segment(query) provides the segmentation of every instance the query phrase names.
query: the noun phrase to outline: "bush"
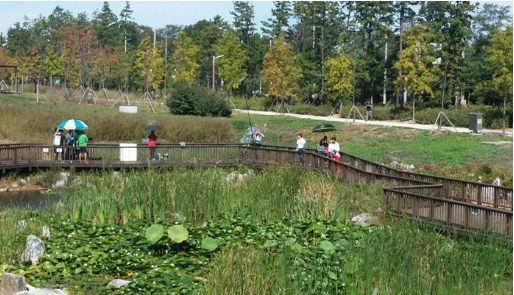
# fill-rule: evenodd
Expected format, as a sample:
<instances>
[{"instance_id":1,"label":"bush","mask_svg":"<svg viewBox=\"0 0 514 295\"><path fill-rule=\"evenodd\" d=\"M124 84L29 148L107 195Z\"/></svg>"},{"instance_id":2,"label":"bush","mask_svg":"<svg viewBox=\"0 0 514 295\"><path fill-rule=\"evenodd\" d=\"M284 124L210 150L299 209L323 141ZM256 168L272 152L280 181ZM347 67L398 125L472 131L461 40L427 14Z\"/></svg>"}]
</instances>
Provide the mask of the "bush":
<instances>
[{"instance_id":1,"label":"bush","mask_svg":"<svg viewBox=\"0 0 514 295\"><path fill-rule=\"evenodd\" d=\"M170 110L171 113L177 115L183 115L206 116L210 115L215 117L218 116L228 117L232 114L226 98L211 91L204 87L190 86L183 84L178 84L172 89L170 97L166 102L166 104Z\"/></svg>"}]
</instances>

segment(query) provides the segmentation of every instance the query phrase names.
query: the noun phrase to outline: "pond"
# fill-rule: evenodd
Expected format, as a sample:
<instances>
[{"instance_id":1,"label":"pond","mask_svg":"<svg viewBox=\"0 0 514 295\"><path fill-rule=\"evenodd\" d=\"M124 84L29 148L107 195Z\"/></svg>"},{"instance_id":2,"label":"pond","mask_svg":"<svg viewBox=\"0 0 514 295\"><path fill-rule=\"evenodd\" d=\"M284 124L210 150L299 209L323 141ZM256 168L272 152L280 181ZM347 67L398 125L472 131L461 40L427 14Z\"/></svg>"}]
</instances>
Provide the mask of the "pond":
<instances>
[{"instance_id":1,"label":"pond","mask_svg":"<svg viewBox=\"0 0 514 295\"><path fill-rule=\"evenodd\" d=\"M58 201L58 194L50 194L42 193L38 191L29 191L25 192L0 192L0 208L15 208L35 210L44 210L54 204Z\"/></svg>"}]
</instances>

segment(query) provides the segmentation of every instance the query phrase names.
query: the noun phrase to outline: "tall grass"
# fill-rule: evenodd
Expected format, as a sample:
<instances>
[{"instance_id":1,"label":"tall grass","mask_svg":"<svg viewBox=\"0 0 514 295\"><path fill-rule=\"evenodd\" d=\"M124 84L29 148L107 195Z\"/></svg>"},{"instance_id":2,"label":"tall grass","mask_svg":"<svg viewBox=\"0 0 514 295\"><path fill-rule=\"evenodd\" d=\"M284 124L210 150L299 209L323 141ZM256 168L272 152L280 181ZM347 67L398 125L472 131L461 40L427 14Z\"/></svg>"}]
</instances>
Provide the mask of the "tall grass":
<instances>
[{"instance_id":1,"label":"tall grass","mask_svg":"<svg viewBox=\"0 0 514 295\"><path fill-rule=\"evenodd\" d=\"M353 294L485 294L499 294L505 291L504 273L512 279L512 244L507 247L496 240L477 241L453 238L436 233L433 229L425 229L418 224L396 228L385 227L371 235L367 235L354 251L360 262L358 269L355 273L350 288Z\"/></svg>"},{"instance_id":2,"label":"tall grass","mask_svg":"<svg viewBox=\"0 0 514 295\"><path fill-rule=\"evenodd\" d=\"M259 171L249 170L231 178L232 170L219 168L203 169L182 169L166 170L149 169L144 171L138 170L122 172L94 172L80 175L80 184L72 186L62 194L63 202L67 206L71 218L106 223L125 223L130 220L144 218L152 220L173 219L179 216L185 217L188 222L200 222L225 214L232 214L242 216L249 216L256 221L277 220L285 216L306 220L320 217L325 218L347 220L350 208L350 199L359 194L360 187L354 188L336 181L302 169L276 168ZM353 204L353 211L366 210L372 211L378 209L380 205L381 189L379 185L370 187L374 197L374 203L363 208Z\"/></svg>"},{"instance_id":3,"label":"tall grass","mask_svg":"<svg viewBox=\"0 0 514 295\"><path fill-rule=\"evenodd\" d=\"M365 235L356 244L348 245L347 252L325 253L313 251L309 254L300 255L293 253L287 246L276 251L238 246L222 250L214 256L210 273L206 278L205 288L206 294L442 294L507 294L512 288L512 248L491 240L475 241L441 235L431 229L423 229L418 224L405 224L396 228L380 227L377 231Z\"/></svg>"},{"instance_id":4,"label":"tall grass","mask_svg":"<svg viewBox=\"0 0 514 295\"><path fill-rule=\"evenodd\" d=\"M26 243L26 238L29 233L39 236L42 232L42 226L45 225L45 221L49 218L46 213L40 212L32 212L20 209L5 208L0 211L0 261L12 263L19 260L20 258Z\"/></svg>"}]
</instances>

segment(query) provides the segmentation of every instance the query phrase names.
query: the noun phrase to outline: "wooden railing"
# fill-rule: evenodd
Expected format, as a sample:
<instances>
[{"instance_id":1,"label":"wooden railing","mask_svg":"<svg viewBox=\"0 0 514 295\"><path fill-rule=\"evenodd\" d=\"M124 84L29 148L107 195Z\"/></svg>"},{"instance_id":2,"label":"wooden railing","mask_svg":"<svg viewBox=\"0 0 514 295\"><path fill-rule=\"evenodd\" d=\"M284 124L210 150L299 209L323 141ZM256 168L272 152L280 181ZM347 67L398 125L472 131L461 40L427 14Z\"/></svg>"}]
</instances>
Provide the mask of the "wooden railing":
<instances>
[{"instance_id":1,"label":"wooden railing","mask_svg":"<svg viewBox=\"0 0 514 295\"><path fill-rule=\"evenodd\" d=\"M512 188L410 172L385 166L353 155L341 153L341 162L331 160L313 150L306 150L304 167L324 173L353 184L374 181L380 181L388 186L383 188L383 206L392 214L433 221L453 227L489 231L512 236L512 217L513 209ZM0 168L3 173L11 169L53 167L89 167L114 168L160 166L235 166L243 164L262 166L289 166L298 165L298 156L293 147L263 146L259 148L244 144L195 144L187 143L182 146L178 144L162 144L157 146L156 155L160 154L160 161L149 161L149 148L143 144L136 144L131 147L122 147L116 144L92 144L87 147L90 164L78 164L77 159L53 161L53 146L45 146L37 144L0 145Z\"/></svg>"}]
</instances>

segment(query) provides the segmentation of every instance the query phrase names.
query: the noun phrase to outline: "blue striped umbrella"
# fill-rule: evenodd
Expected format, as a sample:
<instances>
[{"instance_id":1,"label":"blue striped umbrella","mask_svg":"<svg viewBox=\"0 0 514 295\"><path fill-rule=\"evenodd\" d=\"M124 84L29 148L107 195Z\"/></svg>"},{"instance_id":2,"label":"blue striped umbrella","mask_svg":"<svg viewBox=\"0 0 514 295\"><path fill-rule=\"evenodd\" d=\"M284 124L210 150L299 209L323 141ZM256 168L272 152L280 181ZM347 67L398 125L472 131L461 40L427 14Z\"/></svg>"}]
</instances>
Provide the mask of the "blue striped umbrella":
<instances>
[{"instance_id":1,"label":"blue striped umbrella","mask_svg":"<svg viewBox=\"0 0 514 295\"><path fill-rule=\"evenodd\" d=\"M66 120L60 123L57 127L58 129L73 130L83 130L88 128L87 123L86 125L83 121L74 119L69 119L71 120Z\"/></svg>"}]
</instances>

